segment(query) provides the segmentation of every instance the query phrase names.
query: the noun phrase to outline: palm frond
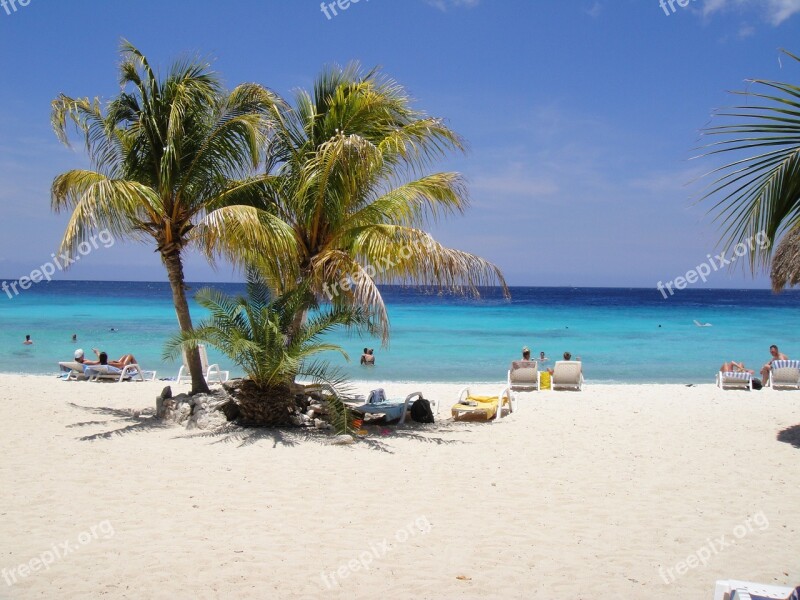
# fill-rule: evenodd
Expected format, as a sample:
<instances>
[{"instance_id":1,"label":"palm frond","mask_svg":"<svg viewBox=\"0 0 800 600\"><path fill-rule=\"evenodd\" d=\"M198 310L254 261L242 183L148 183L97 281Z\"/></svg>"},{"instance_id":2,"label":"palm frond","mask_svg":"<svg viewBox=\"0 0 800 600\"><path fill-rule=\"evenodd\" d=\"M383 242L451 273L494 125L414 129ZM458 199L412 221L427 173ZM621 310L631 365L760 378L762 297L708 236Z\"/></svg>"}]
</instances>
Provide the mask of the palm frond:
<instances>
[{"instance_id":1,"label":"palm frond","mask_svg":"<svg viewBox=\"0 0 800 600\"><path fill-rule=\"evenodd\" d=\"M773 242L783 232L793 228L800 220L800 101L800 87L785 83L754 79L753 85L772 90L778 93L739 92L761 103L720 110L714 117L718 119L734 119L733 123L726 123L707 128L703 135L720 139L705 145L702 157L732 154L738 155L736 159L707 173L706 177L712 178L703 193L700 201L713 199L714 203L710 210L721 224L722 242L731 247L739 243L745 243L760 235L767 235ZM772 248L759 245L748 254L751 272L756 272L770 263ZM792 58L798 60L794 55L784 52Z\"/></svg>"}]
</instances>

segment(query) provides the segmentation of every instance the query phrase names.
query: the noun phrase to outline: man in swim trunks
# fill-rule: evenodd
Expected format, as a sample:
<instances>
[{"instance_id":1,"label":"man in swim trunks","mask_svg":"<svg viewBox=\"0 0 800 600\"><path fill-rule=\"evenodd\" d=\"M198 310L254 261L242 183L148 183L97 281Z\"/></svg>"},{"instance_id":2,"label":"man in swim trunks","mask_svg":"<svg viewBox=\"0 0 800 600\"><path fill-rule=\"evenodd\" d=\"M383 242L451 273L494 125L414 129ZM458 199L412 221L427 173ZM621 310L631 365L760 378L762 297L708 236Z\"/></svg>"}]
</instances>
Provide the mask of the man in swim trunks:
<instances>
[{"instance_id":1,"label":"man in swim trunks","mask_svg":"<svg viewBox=\"0 0 800 600\"><path fill-rule=\"evenodd\" d=\"M761 371L761 376L763 384L766 385L769 380L772 367L772 363L777 360L788 360L788 358L785 354L781 353L776 345L771 345L770 350L771 358L769 362L765 364Z\"/></svg>"}]
</instances>

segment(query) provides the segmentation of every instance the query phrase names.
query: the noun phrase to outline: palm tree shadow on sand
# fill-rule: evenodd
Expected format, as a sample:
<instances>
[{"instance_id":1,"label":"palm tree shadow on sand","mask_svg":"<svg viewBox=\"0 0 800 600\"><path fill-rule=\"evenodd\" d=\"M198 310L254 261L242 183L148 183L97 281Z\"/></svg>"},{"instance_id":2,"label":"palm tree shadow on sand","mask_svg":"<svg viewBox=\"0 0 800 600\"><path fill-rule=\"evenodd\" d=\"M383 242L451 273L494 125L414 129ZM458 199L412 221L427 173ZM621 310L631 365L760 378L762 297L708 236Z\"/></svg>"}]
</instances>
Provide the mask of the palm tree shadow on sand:
<instances>
[{"instance_id":1,"label":"palm tree shadow on sand","mask_svg":"<svg viewBox=\"0 0 800 600\"><path fill-rule=\"evenodd\" d=\"M220 443L233 444L244 447L264 442L271 442L274 449L279 445L290 447L298 446L302 443L317 443L321 445L329 445L332 438L330 434L303 428L286 428L244 427L229 423L226 427L213 431L199 431L185 435L175 436L182 438L198 438L212 440L214 444ZM96 415L112 417L106 420L95 420L76 422L65 427L75 428L116 423L127 423L122 427L80 437L80 441L106 440L130 434L159 430L175 429L177 426L166 424L155 418L151 409L146 409L140 414L127 409L85 406L69 403L71 407ZM444 445L466 443L459 440L448 439L429 435L454 430L453 423L443 422L434 427L406 425L401 428L378 426L353 446L394 454L388 443L389 439L407 439L427 444Z\"/></svg>"},{"instance_id":2,"label":"palm tree shadow on sand","mask_svg":"<svg viewBox=\"0 0 800 600\"><path fill-rule=\"evenodd\" d=\"M185 438L202 438L211 440L215 443L237 444L240 448L271 440L273 449L279 445L291 447L304 443L317 443L321 445L331 445L332 435L311 429L297 428L244 427L230 424L225 428L214 431L200 431L180 437ZM383 428L370 431L368 436L360 438L353 448L365 447L371 450L394 453L387 441L392 438L408 439L424 443L440 445L463 443L459 441L425 435L427 431L423 429L394 429Z\"/></svg>"},{"instance_id":3,"label":"palm tree shadow on sand","mask_svg":"<svg viewBox=\"0 0 800 600\"><path fill-rule=\"evenodd\" d=\"M800 424L798 424L787 428L779 432L777 436L778 441L791 444L796 448L800 449Z\"/></svg>"},{"instance_id":4,"label":"palm tree shadow on sand","mask_svg":"<svg viewBox=\"0 0 800 600\"><path fill-rule=\"evenodd\" d=\"M65 427L71 428L114 423L128 423L125 426L107 431L79 437L79 441L93 441L103 439L110 439L116 436L121 436L129 434L170 428L159 420L155 419L151 410L147 409L142 414L126 409L118 409L107 407L90 407L69 403L71 407L97 415L101 415L113 418L102 421L97 420L74 423Z\"/></svg>"}]
</instances>

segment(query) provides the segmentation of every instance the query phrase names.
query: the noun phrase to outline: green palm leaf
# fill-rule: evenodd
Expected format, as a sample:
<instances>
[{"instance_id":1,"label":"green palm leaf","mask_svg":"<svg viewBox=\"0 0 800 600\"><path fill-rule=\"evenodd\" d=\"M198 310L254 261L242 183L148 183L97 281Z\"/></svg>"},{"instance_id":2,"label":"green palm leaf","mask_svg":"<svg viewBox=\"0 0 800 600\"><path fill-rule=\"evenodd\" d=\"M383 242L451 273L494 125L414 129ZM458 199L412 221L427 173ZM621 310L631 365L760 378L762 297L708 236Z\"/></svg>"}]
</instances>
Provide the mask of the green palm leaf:
<instances>
[{"instance_id":1,"label":"green palm leaf","mask_svg":"<svg viewBox=\"0 0 800 600\"><path fill-rule=\"evenodd\" d=\"M707 144L703 156L710 157L731 153L737 155L736 159L709 172L706 176L714 178L707 187L702 198L715 200L711 210L716 213L716 219L721 222L724 242L730 247L765 235L773 241L785 233L800 227L800 87L785 83L755 79L752 83L771 92L736 92L740 95L757 100L758 104L738 106L717 112L716 117L735 121L705 129L705 135L722 139ZM753 272L769 265L772 254L771 245L758 245L749 255L750 267ZM799 57L784 51L786 55L797 61Z\"/></svg>"}]
</instances>

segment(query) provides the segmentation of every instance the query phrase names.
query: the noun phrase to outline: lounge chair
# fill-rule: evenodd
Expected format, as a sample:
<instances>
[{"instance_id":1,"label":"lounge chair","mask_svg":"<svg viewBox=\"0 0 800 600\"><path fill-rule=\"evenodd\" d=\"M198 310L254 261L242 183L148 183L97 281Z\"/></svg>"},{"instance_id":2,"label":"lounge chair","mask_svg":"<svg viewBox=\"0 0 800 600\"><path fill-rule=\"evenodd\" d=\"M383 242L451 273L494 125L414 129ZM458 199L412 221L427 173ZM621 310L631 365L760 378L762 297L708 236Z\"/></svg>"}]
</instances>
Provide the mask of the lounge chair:
<instances>
[{"instance_id":1,"label":"lounge chair","mask_svg":"<svg viewBox=\"0 0 800 600\"><path fill-rule=\"evenodd\" d=\"M774 389L779 388L785 388L800 389L800 360L776 360L772 362L768 385Z\"/></svg>"},{"instance_id":2,"label":"lounge chair","mask_svg":"<svg viewBox=\"0 0 800 600\"><path fill-rule=\"evenodd\" d=\"M753 374L746 372L717 372L716 377L716 383L719 388L723 389L736 389L753 390Z\"/></svg>"},{"instance_id":3,"label":"lounge chair","mask_svg":"<svg viewBox=\"0 0 800 600\"><path fill-rule=\"evenodd\" d=\"M67 373L66 380L87 380L91 381L110 380L120 382L126 380L155 380L157 373L156 371L148 371L141 369L138 364L129 364L123 370L109 365L87 365L74 361L59 362L59 368Z\"/></svg>"},{"instance_id":4,"label":"lounge chair","mask_svg":"<svg viewBox=\"0 0 800 600\"><path fill-rule=\"evenodd\" d=\"M533 391L538 391L540 388L540 377L537 361L529 361L522 360L518 361L513 361L510 368L507 373L507 387L513 392L518 391L522 392Z\"/></svg>"},{"instance_id":5,"label":"lounge chair","mask_svg":"<svg viewBox=\"0 0 800 600\"><path fill-rule=\"evenodd\" d=\"M205 345L199 343L198 348L200 353L201 365L204 376L207 383L222 383L228 381L229 377L229 371L225 371L221 370L218 364L209 365L207 351ZM185 351L183 353L183 363L179 371L177 378L177 383L181 383L184 381L191 382L191 376L188 364L188 357Z\"/></svg>"},{"instance_id":6,"label":"lounge chair","mask_svg":"<svg viewBox=\"0 0 800 600\"><path fill-rule=\"evenodd\" d=\"M387 400L383 389L379 388L371 391L367 399L367 402L356 406L348 405L351 410L364 414L383 414L386 418L387 422L392 422L397 421L399 425L404 424L408 411L413 403L417 399L423 399L422 392L415 392L408 395L403 401L393 401ZM438 413L438 401L434 400L426 399L430 402L432 411L435 418Z\"/></svg>"},{"instance_id":7,"label":"lounge chair","mask_svg":"<svg viewBox=\"0 0 800 600\"><path fill-rule=\"evenodd\" d=\"M556 361L553 370L551 381L551 389L555 390L560 389L572 389L577 391L581 391L584 380L582 372L582 361Z\"/></svg>"},{"instance_id":8,"label":"lounge chair","mask_svg":"<svg viewBox=\"0 0 800 600\"><path fill-rule=\"evenodd\" d=\"M716 582L714 600L744 600L779 599L783 600L788 599L794 590L793 588L789 587L769 585L735 580L721 580Z\"/></svg>"},{"instance_id":9,"label":"lounge chair","mask_svg":"<svg viewBox=\"0 0 800 600\"><path fill-rule=\"evenodd\" d=\"M84 372L89 381L94 381L109 380L119 382L127 380L136 380L143 381L145 380L143 372L138 364L130 364L121 369L108 365L86 365ZM153 381L155 378L155 372L151 372Z\"/></svg>"},{"instance_id":10,"label":"lounge chair","mask_svg":"<svg viewBox=\"0 0 800 600\"><path fill-rule=\"evenodd\" d=\"M508 407L509 413L515 411L515 402L512 394L508 387L503 388L497 396L481 396L473 395L470 388L466 387L460 391L456 404L452 407L451 412L454 419L457 420L465 416L488 421L493 419L498 420L502 418L504 408Z\"/></svg>"},{"instance_id":11,"label":"lounge chair","mask_svg":"<svg viewBox=\"0 0 800 600\"><path fill-rule=\"evenodd\" d=\"M76 361L63 361L58 363L61 371L67 374L64 379L69 380L82 380L87 378L84 372L85 365Z\"/></svg>"}]
</instances>

